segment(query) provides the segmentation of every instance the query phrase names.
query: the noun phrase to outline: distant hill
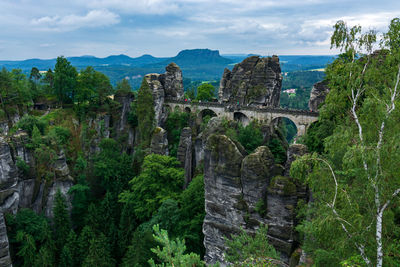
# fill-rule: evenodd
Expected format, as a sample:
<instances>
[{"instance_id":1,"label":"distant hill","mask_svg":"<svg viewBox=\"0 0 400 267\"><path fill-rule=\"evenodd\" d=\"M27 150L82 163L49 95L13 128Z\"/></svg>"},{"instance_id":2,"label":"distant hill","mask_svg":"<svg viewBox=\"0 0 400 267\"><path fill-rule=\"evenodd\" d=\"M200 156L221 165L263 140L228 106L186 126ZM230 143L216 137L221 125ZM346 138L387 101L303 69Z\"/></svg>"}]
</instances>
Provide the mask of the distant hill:
<instances>
[{"instance_id":1,"label":"distant hill","mask_svg":"<svg viewBox=\"0 0 400 267\"><path fill-rule=\"evenodd\" d=\"M180 52L174 57L168 58L164 58L158 62L155 62L136 67L125 65L106 65L95 67L95 69L104 73L109 76L112 82L125 78L130 79L132 86L136 88L140 85L141 79L145 74L152 73L158 73L165 72L165 67L172 62L176 63L182 70L184 78L188 78L192 80L199 80L204 81L219 80L223 74L224 68L228 67L234 61L221 56L218 50L202 49L192 49L190 50L184 50Z\"/></svg>"},{"instance_id":2,"label":"distant hill","mask_svg":"<svg viewBox=\"0 0 400 267\"><path fill-rule=\"evenodd\" d=\"M188 66L193 66L194 64L201 65L215 64L220 65L226 65L232 63L232 60L221 56L218 50L200 49L193 49L191 50L183 50L176 56L165 61L169 62L173 62L183 67Z\"/></svg>"},{"instance_id":3,"label":"distant hill","mask_svg":"<svg viewBox=\"0 0 400 267\"><path fill-rule=\"evenodd\" d=\"M74 66L78 68L83 68L89 66L94 66L92 67L100 66L119 65L135 67L143 66L144 65L157 63L166 60L166 58L157 58L150 55L143 55L136 58L132 58L126 55L114 55L103 58L99 58L92 56L70 57L66 57L71 63ZM40 70L46 70L50 68L54 68L57 59L49 59L45 60L41 59L27 59L29 60L17 61L0 61L0 67L5 67L9 69L16 68L21 69L25 71L30 71L32 67L36 67Z\"/></svg>"},{"instance_id":4,"label":"distant hill","mask_svg":"<svg viewBox=\"0 0 400 267\"><path fill-rule=\"evenodd\" d=\"M104 58L100 58L88 55L84 56L67 58L78 70L88 66L92 66L97 70L102 72L108 76L113 85L120 80L125 78L129 79L133 88L137 88L145 74L150 73L160 73L165 71L165 66L172 62L176 63L181 67L184 78L199 81L219 81L223 73L224 68L228 68L232 69L235 64L240 62L247 57L255 54L234 54L220 55L219 50L201 49L181 50L176 56L160 58L149 55L143 55L139 57L133 58L126 55L112 55ZM283 72L291 72L301 70L306 70L324 68L327 64L333 60L334 56L320 56L295 55L291 56L280 56L281 67ZM0 61L0 68L5 67L10 70L16 68L22 69L24 73L29 74L32 67L36 67L40 70L47 70L55 67L56 59L29 59L20 61Z\"/></svg>"}]
</instances>

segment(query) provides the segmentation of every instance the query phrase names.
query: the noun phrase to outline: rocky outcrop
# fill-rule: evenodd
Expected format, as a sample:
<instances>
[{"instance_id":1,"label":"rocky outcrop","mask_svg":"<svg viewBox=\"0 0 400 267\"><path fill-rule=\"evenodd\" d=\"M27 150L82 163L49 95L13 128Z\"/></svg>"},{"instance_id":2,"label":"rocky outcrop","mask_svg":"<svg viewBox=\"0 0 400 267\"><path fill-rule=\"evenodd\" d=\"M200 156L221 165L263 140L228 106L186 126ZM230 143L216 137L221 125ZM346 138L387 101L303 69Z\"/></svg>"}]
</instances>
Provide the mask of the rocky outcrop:
<instances>
[{"instance_id":1,"label":"rocky outcrop","mask_svg":"<svg viewBox=\"0 0 400 267\"><path fill-rule=\"evenodd\" d=\"M5 138L0 137L0 190L4 190L13 187L17 182L18 178L17 173L18 173L12 157L10 147L8 143L3 139Z\"/></svg>"},{"instance_id":2,"label":"rocky outcrop","mask_svg":"<svg viewBox=\"0 0 400 267\"><path fill-rule=\"evenodd\" d=\"M240 171L243 156L232 141L226 135L211 135L208 139L204 155L204 172L205 194L205 207L206 213L203 224L204 244L206 251L204 259L209 265L218 262L216 261L224 262L225 238L238 232L240 226L246 225L243 217L241 209L243 205L242 192L240 181L241 172Z\"/></svg>"},{"instance_id":3,"label":"rocky outcrop","mask_svg":"<svg viewBox=\"0 0 400 267\"><path fill-rule=\"evenodd\" d=\"M155 120L156 126L160 126L162 127L167 117L168 113L164 106L165 97L169 97L178 99L182 98L184 93L183 84L182 72L178 66L174 63L170 63L166 68L166 73L161 74L154 73L145 75L145 78L149 86L153 93L154 106L155 114Z\"/></svg>"},{"instance_id":4,"label":"rocky outcrop","mask_svg":"<svg viewBox=\"0 0 400 267\"><path fill-rule=\"evenodd\" d=\"M163 79L161 74L156 74L152 73L154 74L149 74L145 75L145 78L153 94L154 107L155 115L155 125L157 126L161 126L165 120L166 118L166 114L167 112L164 106L165 95L165 91L162 82Z\"/></svg>"},{"instance_id":5,"label":"rocky outcrop","mask_svg":"<svg viewBox=\"0 0 400 267\"><path fill-rule=\"evenodd\" d=\"M150 148L151 148L151 153L162 155L169 155L168 146L167 131L160 127L156 127L154 131L152 136Z\"/></svg>"},{"instance_id":6,"label":"rocky outcrop","mask_svg":"<svg viewBox=\"0 0 400 267\"><path fill-rule=\"evenodd\" d=\"M46 196L45 203L44 212L45 216L49 218L53 218L53 209L55 205L55 198L57 191L60 191L63 196L66 200L66 202L68 210L71 210L72 206L71 205L71 198L69 194L68 193L69 189L73 186L73 182L70 180L55 180L48 190L48 195Z\"/></svg>"},{"instance_id":7,"label":"rocky outcrop","mask_svg":"<svg viewBox=\"0 0 400 267\"><path fill-rule=\"evenodd\" d=\"M313 111L318 111L318 110L320 106L325 100L326 97L329 92L328 84L327 81L323 81L315 84L314 85L311 91L310 95L310 99L308 105L310 110Z\"/></svg>"},{"instance_id":8,"label":"rocky outcrop","mask_svg":"<svg viewBox=\"0 0 400 267\"><path fill-rule=\"evenodd\" d=\"M192 179L193 169L193 156L192 158L193 152L192 134L192 130L190 127L186 127L182 129L178 148L177 155L178 160L180 161L185 171L185 180L184 189L188 186Z\"/></svg>"},{"instance_id":9,"label":"rocky outcrop","mask_svg":"<svg viewBox=\"0 0 400 267\"><path fill-rule=\"evenodd\" d=\"M162 76L160 77L164 80L163 84L165 92L165 96L167 97L171 97L179 99L183 98L184 93L183 82L182 72L178 65L174 63L170 63L166 68L166 73Z\"/></svg>"},{"instance_id":10,"label":"rocky outcrop","mask_svg":"<svg viewBox=\"0 0 400 267\"><path fill-rule=\"evenodd\" d=\"M293 161L296 160L297 157L300 157L306 154L308 151L306 146L302 144L292 144L294 145L290 145L287 152L287 160L285 164L285 171L284 175L286 176L290 176L290 168Z\"/></svg>"},{"instance_id":11,"label":"rocky outcrop","mask_svg":"<svg viewBox=\"0 0 400 267\"><path fill-rule=\"evenodd\" d=\"M206 250L205 259L208 264L220 262L224 265L225 237L229 238L231 234L238 233L241 226L246 232L254 233L262 223L268 225L268 237L270 242L280 254L283 261L288 262L291 254L295 248L296 233L294 229L295 225L295 210L298 198L298 187L292 178L283 176L284 170L281 165L277 165L271 152L266 146L259 147L252 153L246 156L236 144L226 136L216 133L208 136L204 152L204 166L205 204L206 214L203 225L203 232L205 236L204 243ZM290 150L292 154L303 151L298 145ZM295 158L291 153L289 159Z\"/></svg>"},{"instance_id":12,"label":"rocky outcrop","mask_svg":"<svg viewBox=\"0 0 400 267\"><path fill-rule=\"evenodd\" d=\"M49 166L55 175L53 182L37 179L30 171L34 165L34 159L31 151L25 147L27 140L27 134L21 131L10 137L10 141L6 142L4 138L0 137L0 212L7 212L16 213L19 208L31 208L39 213L43 211L47 215L52 216L53 202L52 197L59 188L68 200L67 192L73 184L73 179L70 175L69 167L68 167L65 154L62 150L58 153L57 158L53 165Z\"/></svg>"},{"instance_id":13,"label":"rocky outcrop","mask_svg":"<svg viewBox=\"0 0 400 267\"><path fill-rule=\"evenodd\" d=\"M119 111L111 116L107 114L99 116L97 124L95 121L96 132L98 133L98 144L102 138L115 138L119 140L124 142L123 151L129 154L133 154L136 137L136 133L134 128L129 124L128 119L129 115L132 111L132 107L131 105L134 100L134 94L130 92L117 92L114 96L114 100L120 104ZM112 137L110 131L110 130L113 126L114 131ZM97 144L95 151L95 152L99 152L99 148Z\"/></svg>"},{"instance_id":14,"label":"rocky outcrop","mask_svg":"<svg viewBox=\"0 0 400 267\"><path fill-rule=\"evenodd\" d=\"M11 259L9 249L9 243L7 235L7 231L6 227L3 213L0 213L0 266L7 267L12 266L11 261Z\"/></svg>"},{"instance_id":15,"label":"rocky outcrop","mask_svg":"<svg viewBox=\"0 0 400 267\"><path fill-rule=\"evenodd\" d=\"M220 101L234 104L247 105L262 105L274 107L278 107L279 103L282 80L281 70L278 56L263 58L257 56L253 56L247 58L240 63L235 65L232 71L225 69L220 83L219 92L219 97Z\"/></svg>"}]
</instances>

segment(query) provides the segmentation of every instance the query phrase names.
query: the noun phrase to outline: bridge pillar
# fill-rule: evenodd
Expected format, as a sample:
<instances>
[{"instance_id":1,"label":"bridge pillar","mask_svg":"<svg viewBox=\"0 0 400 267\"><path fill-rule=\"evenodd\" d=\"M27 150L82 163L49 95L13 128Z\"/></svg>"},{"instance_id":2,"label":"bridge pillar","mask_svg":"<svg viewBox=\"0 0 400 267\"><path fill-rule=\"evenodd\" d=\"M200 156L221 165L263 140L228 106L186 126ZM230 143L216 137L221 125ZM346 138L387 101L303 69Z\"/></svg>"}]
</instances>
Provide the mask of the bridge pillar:
<instances>
[{"instance_id":1,"label":"bridge pillar","mask_svg":"<svg viewBox=\"0 0 400 267\"><path fill-rule=\"evenodd\" d=\"M299 124L301 125L296 125L297 129L297 136L303 136L306 132L306 125L305 125Z\"/></svg>"}]
</instances>

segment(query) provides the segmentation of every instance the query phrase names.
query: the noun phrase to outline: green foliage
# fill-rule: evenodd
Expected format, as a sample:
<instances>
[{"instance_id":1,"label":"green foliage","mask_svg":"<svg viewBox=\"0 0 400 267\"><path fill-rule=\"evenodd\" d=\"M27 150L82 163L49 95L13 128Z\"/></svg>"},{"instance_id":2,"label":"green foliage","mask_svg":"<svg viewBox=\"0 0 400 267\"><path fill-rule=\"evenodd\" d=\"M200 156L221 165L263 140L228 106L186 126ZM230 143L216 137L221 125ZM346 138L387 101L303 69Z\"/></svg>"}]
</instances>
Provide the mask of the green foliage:
<instances>
[{"instance_id":1,"label":"green foliage","mask_svg":"<svg viewBox=\"0 0 400 267\"><path fill-rule=\"evenodd\" d=\"M84 261L88 254L91 240L95 239L96 238L96 234L90 225L86 225L82 230L79 236L78 240L79 248L78 246L79 252L79 257L78 262L82 262L81 263Z\"/></svg>"},{"instance_id":2,"label":"green foliage","mask_svg":"<svg viewBox=\"0 0 400 267\"><path fill-rule=\"evenodd\" d=\"M277 259L279 259L278 255L273 246L269 244L267 236L268 231L268 227L266 225L262 225L257 231L255 235L253 236L247 233L242 229L240 234L236 235L232 235L230 239L226 239L225 245L229 248L225 254L225 259L229 262L233 263L234 266L279 266ZM250 265L251 262L254 265Z\"/></svg>"},{"instance_id":3,"label":"green foliage","mask_svg":"<svg viewBox=\"0 0 400 267\"><path fill-rule=\"evenodd\" d=\"M107 247L107 240L105 236L101 233L99 235L94 238L91 239L90 242L88 253L83 263L82 262L82 267L90 267L94 266L103 267L111 267L115 266L115 262L110 253Z\"/></svg>"},{"instance_id":4,"label":"green foliage","mask_svg":"<svg viewBox=\"0 0 400 267\"><path fill-rule=\"evenodd\" d=\"M36 126L37 125L35 125L32 132L32 147L35 148L39 148L42 143L42 138L41 134L39 130Z\"/></svg>"},{"instance_id":5,"label":"green foliage","mask_svg":"<svg viewBox=\"0 0 400 267\"><path fill-rule=\"evenodd\" d=\"M61 57L57 57L57 61L55 65L54 73L54 77L53 84L54 92L60 104L71 103L74 101L76 92L77 77L78 75L76 68L72 66L68 60L62 56Z\"/></svg>"},{"instance_id":6,"label":"green foliage","mask_svg":"<svg viewBox=\"0 0 400 267\"><path fill-rule=\"evenodd\" d=\"M117 195L125 189L127 189L128 183L132 176L133 171L132 168L132 158L125 153L121 153L120 145L113 139L105 138L100 142L99 146L101 150L100 152L96 154L93 160L93 176L90 184L92 189L97 194L101 194L104 190L108 190L114 194Z\"/></svg>"},{"instance_id":7,"label":"green foliage","mask_svg":"<svg viewBox=\"0 0 400 267\"><path fill-rule=\"evenodd\" d=\"M154 127L154 121L155 117L154 104L153 96L149 86L145 78L144 78L138 92L138 96L136 112L138 120L138 128L140 135L141 144L145 147L148 147L150 144L152 134Z\"/></svg>"},{"instance_id":8,"label":"green foliage","mask_svg":"<svg viewBox=\"0 0 400 267\"><path fill-rule=\"evenodd\" d=\"M213 98L215 98L217 92L214 86L208 83L204 83L197 87L197 93L196 100L205 101L212 101Z\"/></svg>"},{"instance_id":9,"label":"green foliage","mask_svg":"<svg viewBox=\"0 0 400 267\"><path fill-rule=\"evenodd\" d=\"M171 156L175 156L177 155L177 151L179 144L181 132L184 127L187 127L190 119L190 113L177 111L172 111L174 112L169 113L167 119L165 123L165 128L167 132L168 140L169 151Z\"/></svg>"},{"instance_id":10,"label":"green foliage","mask_svg":"<svg viewBox=\"0 0 400 267\"><path fill-rule=\"evenodd\" d=\"M275 163L282 164L283 164L286 162L287 156L286 150L284 148L282 144L282 141L277 138L271 138L273 139L269 140L268 146L272 154L274 155Z\"/></svg>"},{"instance_id":11,"label":"green foliage","mask_svg":"<svg viewBox=\"0 0 400 267\"><path fill-rule=\"evenodd\" d=\"M64 146L68 144L71 137L71 133L70 129L60 126L55 126L50 129L48 134L47 136L55 143L60 146Z\"/></svg>"},{"instance_id":12,"label":"green foliage","mask_svg":"<svg viewBox=\"0 0 400 267\"><path fill-rule=\"evenodd\" d=\"M47 220L43 215L38 215L33 211L29 209L20 209L16 215L7 214L6 217L8 237L10 244L10 253L13 258L13 264L16 266L31 266L37 260L41 260L38 258L53 258L52 243L51 231ZM43 246L43 249L40 253L40 251Z\"/></svg>"},{"instance_id":13,"label":"green foliage","mask_svg":"<svg viewBox=\"0 0 400 267\"><path fill-rule=\"evenodd\" d=\"M45 131L46 123L43 121L34 116L31 116L26 114L18 121L17 126L19 128L20 128L25 131L30 135L28 136L32 136L35 125L39 131L41 135L43 135Z\"/></svg>"},{"instance_id":14,"label":"green foliage","mask_svg":"<svg viewBox=\"0 0 400 267\"><path fill-rule=\"evenodd\" d=\"M172 266L180 267L193 266L205 266L204 262L200 261L200 256L194 253L184 254L186 248L184 240L176 239L178 240L170 240L168 236L168 231L160 229L158 225L154 225L153 229L155 233L153 236L156 241L160 243L163 247L162 249L158 246L155 248L151 249L163 263L159 264L155 264L153 259L149 260L150 266Z\"/></svg>"},{"instance_id":15,"label":"green foliage","mask_svg":"<svg viewBox=\"0 0 400 267\"><path fill-rule=\"evenodd\" d=\"M74 231L70 229L70 232L67 238L67 240L62 250L60 258L60 262L59 266L61 267L78 266L79 264L79 245L77 237Z\"/></svg>"},{"instance_id":16,"label":"green foliage","mask_svg":"<svg viewBox=\"0 0 400 267\"><path fill-rule=\"evenodd\" d=\"M40 179L44 178L45 180L49 180L54 179L55 175L53 167L57 157L55 150L45 145L41 144L40 147L36 148L34 151L34 155L36 162L36 173L38 178Z\"/></svg>"},{"instance_id":17,"label":"green foliage","mask_svg":"<svg viewBox=\"0 0 400 267\"><path fill-rule=\"evenodd\" d=\"M41 246L35 258L35 260L33 266L36 267L50 267L54 266L54 255L52 249L49 245L45 244L46 245Z\"/></svg>"},{"instance_id":18,"label":"green foliage","mask_svg":"<svg viewBox=\"0 0 400 267\"><path fill-rule=\"evenodd\" d=\"M262 145L263 139L262 132L261 134L260 126L253 121L250 124L245 127L241 126L239 126L239 131L238 140L243 146L246 150L249 153L253 152L258 146Z\"/></svg>"},{"instance_id":19,"label":"green foliage","mask_svg":"<svg viewBox=\"0 0 400 267\"><path fill-rule=\"evenodd\" d=\"M73 225L79 228L83 227L83 220L84 216L86 213L90 197L90 187L89 187L84 179L79 179L77 184L74 185L69 189L68 194L70 194L72 198L72 203L71 201L72 206L71 215Z\"/></svg>"},{"instance_id":20,"label":"green foliage","mask_svg":"<svg viewBox=\"0 0 400 267\"><path fill-rule=\"evenodd\" d=\"M71 226L69 215L65 201L64 197L59 190L58 190L55 196L55 205L53 211L54 215L53 222L53 235L55 246L55 248L57 255L60 255L63 248L67 240L68 236L70 232Z\"/></svg>"},{"instance_id":21,"label":"green foliage","mask_svg":"<svg viewBox=\"0 0 400 267\"><path fill-rule=\"evenodd\" d=\"M186 190L184 190L180 196L179 202L181 207L180 212L180 219L179 223L176 227L176 233L179 233L179 236L185 239L188 251L193 252L200 255L204 255L204 247L202 246L204 237L202 230L202 226L205 214L204 199L204 182L203 175L200 175L193 178Z\"/></svg>"},{"instance_id":22,"label":"green foliage","mask_svg":"<svg viewBox=\"0 0 400 267\"><path fill-rule=\"evenodd\" d=\"M117 83L116 88L116 93L123 94L131 93L132 91L131 85L130 85L128 80L127 79L123 79Z\"/></svg>"},{"instance_id":23,"label":"green foliage","mask_svg":"<svg viewBox=\"0 0 400 267\"><path fill-rule=\"evenodd\" d=\"M10 72L3 67L0 73L0 103L1 107L5 114L5 118L9 119L9 116L13 115L18 114L17 109L21 108L21 110L25 107L32 105L32 96L28 80L21 70L15 69Z\"/></svg>"},{"instance_id":24,"label":"green foliage","mask_svg":"<svg viewBox=\"0 0 400 267\"><path fill-rule=\"evenodd\" d=\"M134 233L132 239L131 245L129 246L127 251L123 259L122 264L123 267L136 267L149 266L148 262L151 258L155 258L156 255L150 250L159 244L153 237L151 229L149 231L148 229L142 230L138 228Z\"/></svg>"},{"instance_id":25,"label":"green foliage","mask_svg":"<svg viewBox=\"0 0 400 267\"><path fill-rule=\"evenodd\" d=\"M137 108L137 101L133 101L131 104L131 108L127 119L129 124L134 128L136 128L138 125Z\"/></svg>"},{"instance_id":26,"label":"green foliage","mask_svg":"<svg viewBox=\"0 0 400 267\"><path fill-rule=\"evenodd\" d=\"M19 157L17 157L16 165L19 170L24 174L22 175L28 175L30 170L30 166L22 159Z\"/></svg>"},{"instance_id":27,"label":"green foliage","mask_svg":"<svg viewBox=\"0 0 400 267\"><path fill-rule=\"evenodd\" d=\"M181 163L172 157L153 154L151 154L145 157L142 167L142 172L130 181L131 189L120 194L120 201L126 203L133 205L137 218L144 220L151 218L152 215L166 199L176 199L183 186L184 171L179 167Z\"/></svg>"},{"instance_id":28,"label":"green foliage","mask_svg":"<svg viewBox=\"0 0 400 267\"><path fill-rule=\"evenodd\" d=\"M382 50L372 53L376 37L373 31L363 33L358 25L350 29L342 20L335 25L335 31L332 37L332 46L340 48L344 53L327 68L327 78L329 82L330 91L320 112L319 122L313 125L307 133L306 142L312 150L320 152L323 156L316 154L306 155L292 163L291 176L296 177L307 184L312 192L314 201L303 211L305 219L297 229L312 238L306 239L303 247L313 258L316 265L323 266L362 266L366 265L379 266L395 266L400 258L398 254L392 252L393 245L399 240L400 224L396 217L396 211L394 207L398 205L399 201L395 193L400 186L399 174L397 164L400 159L400 153L398 145L399 130L398 94L393 94L397 84L400 58L397 48L393 49L389 45L397 42L398 35L390 30L398 28L398 20L393 20L389 30L389 39L383 39ZM383 256L379 256L380 241L382 242Z\"/></svg>"},{"instance_id":29,"label":"green foliage","mask_svg":"<svg viewBox=\"0 0 400 267\"><path fill-rule=\"evenodd\" d=\"M31 235L26 233L22 231L18 231L16 237L16 241L21 243L21 246L17 254L17 256L21 257L23 259L23 263L22 266L25 267L31 266L31 263L33 263L35 259L36 248L34 239Z\"/></svg>"}]
</instances>

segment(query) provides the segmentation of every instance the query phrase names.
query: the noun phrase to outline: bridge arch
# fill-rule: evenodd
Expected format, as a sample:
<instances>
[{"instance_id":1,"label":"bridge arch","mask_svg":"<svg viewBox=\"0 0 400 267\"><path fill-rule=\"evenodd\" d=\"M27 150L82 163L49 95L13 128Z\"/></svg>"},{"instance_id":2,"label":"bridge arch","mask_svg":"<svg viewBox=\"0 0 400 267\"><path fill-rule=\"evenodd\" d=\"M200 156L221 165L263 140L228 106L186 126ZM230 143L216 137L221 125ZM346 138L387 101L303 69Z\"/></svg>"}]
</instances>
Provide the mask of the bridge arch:
<instances>
[{"instance_id":1,"label":"bridge arch","mask_svg":"<svg viewBox=\"0 0 400 267\"><path fill-rule=\"evenodd\" d=\"M279 122L280 124L281 122L286 129L286 132L282 133L286 136L285 137L289 144L290 143L295 140L296 137L302 134L300 133L299 135L299 127L296 123L296 121L289 118L285 116L282 116L278 117L278 116L273 119L271 125L275 126L274 127L278 126Z\"/></svg>"},{"instance_id":2,"label":"bridge arch","mask_svg":"<svg viewBox=\"0 0 400 267\"><path fill-rule=\"evenodd\" d=\"M184 112L189 113L191 113L192 112L190 108L191 107L185 107L184 110Z\"/></svg>"},{"instance_id":3,"label":"bridge arch","mask_svg":"<svg viewBox=\"0 0 400 267\"><path fill-rule=\"evenodd\" d=\"M247 126L250 122L250 121L249 117L244 114L245 113L240 112L236 111L238 112L234 112L233 117L235 121L240 122L243 126Z\"/></svg>"},{"instance_id":4,"label":"bridge arch","mask_svg":"<svg viewBox=\"0 0 400 267\"><path fill-rule=\"evenodd\" d=\"M202 119L201 120L207 116L213 117L217 117L217 113L211 109L207 108L203 109L198 113L198 118Z\"/></svg>"}]
</instances>

